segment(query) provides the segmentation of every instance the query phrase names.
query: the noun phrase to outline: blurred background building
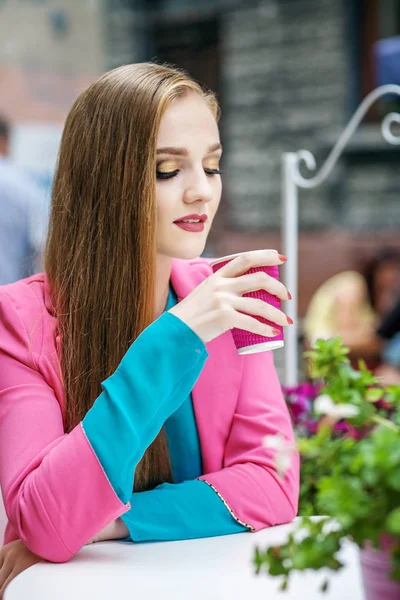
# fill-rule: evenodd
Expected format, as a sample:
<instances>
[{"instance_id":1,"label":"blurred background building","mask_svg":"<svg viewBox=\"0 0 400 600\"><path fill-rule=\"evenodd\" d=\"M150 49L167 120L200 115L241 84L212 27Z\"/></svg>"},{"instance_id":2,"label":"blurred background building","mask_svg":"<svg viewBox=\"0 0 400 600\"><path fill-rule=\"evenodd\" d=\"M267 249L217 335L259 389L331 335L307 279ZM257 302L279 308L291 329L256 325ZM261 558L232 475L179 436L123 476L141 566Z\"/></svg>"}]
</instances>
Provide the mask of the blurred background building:
<instances>
[{"instance_id":1,"label":"blurred background building","mask_svg":"<svg viewBox=\"0 0 400 600\"><path fill-rule=\"evenodd\" d=\"M0 111L13 121L12 154L15 161L35 175L48 195L64 118L77 94L102 72L125 63L152 60L171 63L188 70L193 76L217 92L222 108L221 133L225 152L223 201L206 252L215 256L260 247L281 247L281 154L286 151L308 148L322 162L363 97L380 83L399 83L400 59L377 59L377 40L400 37L400 0L0 0ZM304 313L313 292L327 277L346 269L353 269L382 245L400 248L400 148L386 144L380 133L380 118L399 104L391 98L375 106L350 143L333 175L323 187L300 193L300 313Z\"/></svg>"}]
</instances>

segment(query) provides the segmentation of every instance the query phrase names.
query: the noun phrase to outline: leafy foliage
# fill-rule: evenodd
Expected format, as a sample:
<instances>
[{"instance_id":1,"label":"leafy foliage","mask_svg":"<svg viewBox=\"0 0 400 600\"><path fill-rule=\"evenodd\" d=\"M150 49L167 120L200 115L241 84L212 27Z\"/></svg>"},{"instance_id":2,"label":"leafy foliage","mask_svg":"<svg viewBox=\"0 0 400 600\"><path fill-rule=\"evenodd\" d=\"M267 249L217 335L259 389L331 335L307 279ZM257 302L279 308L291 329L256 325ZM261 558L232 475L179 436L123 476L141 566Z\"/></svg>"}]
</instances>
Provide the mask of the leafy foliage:
<instances>
[{"instance_id":1,"label":"leafy foliage","mask_svg":"<svg viewBox=\"0 0 400 600\"><path fill-rule=\"evenodd\" d=\"M394 578L400 581L400 386L382 388L377 378L360 362L358 371L350 365L347 348L342 346L340 338L327 340L318 340L312 350L305 353L313 383L286 389L287 400L294 420L298 447L301 457L300 522L285 544L262 550L256 549L254 560L257 573L266 571L272 575L284 576L281 589L286 589L290 573L294 570L319 569L326 567L337 571L342 565L337 556L343 539L349 538L362 548L367 541L377 548L383 545L391 552ZM350 418L339 420L328 415L321 417L316 415L315 406L321 396L328 397L336 406L349 405L357 407L357 414ZM313 515L325 515L320 520L312 521L307 517ZM326 590L329 584L326 580L321 589Z\"/></svg>"}]
</instances>

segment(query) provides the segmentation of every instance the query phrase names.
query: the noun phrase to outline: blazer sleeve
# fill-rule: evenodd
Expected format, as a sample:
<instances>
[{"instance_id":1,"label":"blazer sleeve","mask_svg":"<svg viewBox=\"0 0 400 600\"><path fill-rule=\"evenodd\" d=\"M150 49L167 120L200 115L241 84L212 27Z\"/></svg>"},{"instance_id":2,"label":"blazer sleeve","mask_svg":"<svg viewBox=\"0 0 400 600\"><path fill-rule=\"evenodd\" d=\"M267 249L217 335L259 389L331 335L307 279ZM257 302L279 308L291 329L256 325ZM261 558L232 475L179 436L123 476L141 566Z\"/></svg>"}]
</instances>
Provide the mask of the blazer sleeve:
<instances>
[{"instance_id":1,"label":"blazer sleeve","mask_svg":"<svg viewBox=\"0 0 400 600\"><path fill-rule=\"evenodd\" d=\"M218 496L210 487L200 480L190 480L175 484L164 483L149 491L133 493L131 497L131 509L121 517L129 531L130 539L135 542L162 541L173 541L226 535L248 531L247 527L243 526L234 519Z\"/></svg>"},{"instance_id":2,"label":"blazer sleeve","mask_svg":"<svg viewBox=\"0 0 400 600\"><path fill-rule=\"evenodd\" d=\"M243 356L243 371L240 391L230 433L225 448L223 469L217 472L202 475L199 479L208 483L227 505L237 520L249 526L252 531L257 531L263 528L289 522L296 516L298 508L299 482L299 457L297 452L293 453L291 466L282 479L278 474L274 462L274 450L263 446L263 439L266 435L283 434L287 440L294 441L294 435L289 414L273 362L272 351Z\"/></svg>"},{"instance_id":3,"label":"blazer sleeve","mask_svg":"<svg viewBox=\"0 0 400 600\"><path fill-rule=\"evenodd\" d=\"M207 354L206 350L199 348L199 341L193 332L193 345L182 343L183 330L186 326L172 315L164 315L151 324L131 346L117 370L103 385L103 391L88 414L88 430L91 420L95 423L96 405L100 415L111 414L113 419L105 424L104 434L111 428L117 428L125 421L124 434L132 425L134 434L115 490L108 478L105 470L80 423L69 434L64 433L61 409L54 392L40 371L40 363L13 299L1 290L0 295L0 481L6 512L16 538L20 538L31 551L52 562L66 562L89 540L111 522L129 510L135 465L169 416L187 396L202 368ZM152 354L158 368L152 370L147 379L148 390L142 376L139 388L136 373L146 371L146 365L142 365L142 344ZM184 366L175 380L167 387L161 375L171 369L171 361L179 360ZM148 402L150 388L155 398L157 389L161 410ZM140 416L140 427L133 416L133 405ZM109 454L120 460L120 452L118 447L114 453ZM117 395L123 392L123 402L119 404Z\"/></svg>"}]
</instances>

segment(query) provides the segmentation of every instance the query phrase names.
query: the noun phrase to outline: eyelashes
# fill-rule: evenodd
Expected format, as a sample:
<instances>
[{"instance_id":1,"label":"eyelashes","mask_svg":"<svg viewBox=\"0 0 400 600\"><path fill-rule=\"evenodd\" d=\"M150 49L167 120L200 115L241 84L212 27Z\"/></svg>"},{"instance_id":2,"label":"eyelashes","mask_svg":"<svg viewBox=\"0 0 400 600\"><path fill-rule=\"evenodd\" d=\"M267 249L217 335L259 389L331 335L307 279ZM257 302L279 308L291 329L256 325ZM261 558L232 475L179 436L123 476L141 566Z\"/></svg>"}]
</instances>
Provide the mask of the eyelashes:
<instances>
[{"instance_id":1,"label":"eyelashes","mask_svg":"<svg viewBox=\"0 0 400 600\"><path fill-rule=\"evenodd\" d=\"M178 174L180 170L176 168L176 170L168 172L166 172L156 171L156 178L160 180L170 179L174 177ZM204 169L204 171L208 176L221 175L222 171L218 169Z\"/></svg>"}]
</instances>

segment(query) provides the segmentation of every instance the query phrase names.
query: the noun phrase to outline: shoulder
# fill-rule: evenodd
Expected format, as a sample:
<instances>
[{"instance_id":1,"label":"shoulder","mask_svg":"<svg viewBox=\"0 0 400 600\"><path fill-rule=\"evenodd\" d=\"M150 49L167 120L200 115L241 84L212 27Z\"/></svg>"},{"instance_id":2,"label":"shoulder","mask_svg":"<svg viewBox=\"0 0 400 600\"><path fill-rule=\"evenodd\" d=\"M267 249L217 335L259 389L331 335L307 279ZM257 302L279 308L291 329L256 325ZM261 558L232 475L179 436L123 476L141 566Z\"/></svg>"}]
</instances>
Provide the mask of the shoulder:
<instances>
[{"instance_id":1,"label":"shoulder","mask_svg":"<svg viewBox=\"0 0 400 600\"><path fill-rule=\"evenodd\" d=\"M2 285L0 287L0 297L3 303L8 304L6 303L14 304L27 313L31 312L34 306L44 306L45 286L47 282L47 277L45 273L38 273L10 284Z\"/></svg>"},{"instance_id":2,"label":"shoulder","mask_svg":"<svg viewBox=\"0 0 400 600\"><path fill-rule=\"evenodd\" d=\"M15 349L22 347L28 348L32 357L40 355L43 344L43 334L46 317L51 317L46 309L45 296L45 288L47 279L45 273L40 273L11 284L0 286L0 328L2 332L2 342L6 342Z\"/></svg>"}]
</instances>

